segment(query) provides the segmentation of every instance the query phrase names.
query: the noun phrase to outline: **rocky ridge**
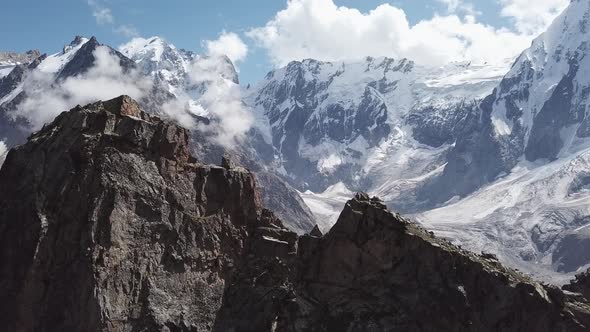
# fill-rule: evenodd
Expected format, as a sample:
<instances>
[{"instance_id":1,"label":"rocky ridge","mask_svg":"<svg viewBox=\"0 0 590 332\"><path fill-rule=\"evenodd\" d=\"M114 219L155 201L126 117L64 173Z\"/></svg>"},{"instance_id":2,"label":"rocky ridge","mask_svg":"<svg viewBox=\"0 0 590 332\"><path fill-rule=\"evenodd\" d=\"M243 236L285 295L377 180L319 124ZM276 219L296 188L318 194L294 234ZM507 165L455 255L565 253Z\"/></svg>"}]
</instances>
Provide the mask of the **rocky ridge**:
<instances>
[{"instance_id":1,"label":"rocky ridge","mask_svg":"<svg viewBox=\"0 0 590 332\"><path fill-rule=\"evenodd\" d=\"M29 138L28 142L11 150L0 172L0 307L0 325L10 330L29 331L77 330L94 331L323 331L346 330L381 331L401 329L409 331L585 331L590 324L590 304L581 294L565 293L555 287L539 284L503 266L491 255L477 256L439 239L400 216L389 212L380 200L360 193L349 201L334 227L325 235L314 229L310 235L299 236L283 227L281 221L263 207L251 172L224 160L221 166L204 165L190 155L188 131L141 111L137 103L125 96L72 109ZM581 277L574 291L587 283Z\"/></svg>"}]
</instances>

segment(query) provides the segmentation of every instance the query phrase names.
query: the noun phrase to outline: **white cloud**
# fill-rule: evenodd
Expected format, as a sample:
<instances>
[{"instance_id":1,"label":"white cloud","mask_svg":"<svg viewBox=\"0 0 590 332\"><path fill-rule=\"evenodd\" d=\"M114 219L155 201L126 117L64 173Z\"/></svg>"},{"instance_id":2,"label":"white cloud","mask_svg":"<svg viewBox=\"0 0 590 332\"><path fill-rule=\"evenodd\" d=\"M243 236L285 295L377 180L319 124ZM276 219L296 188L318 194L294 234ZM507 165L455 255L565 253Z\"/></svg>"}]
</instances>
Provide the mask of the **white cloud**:
<instances>
[{"instance_id":1,"label":"white cloud","mask_svg":"<svg viewBox=\"0 0 590 332\"><path fill-rule=\"evenodd\" d=\"M53 74L41 72L40 70L35 70L25 78L24 88L27 98L19 104L12 117L24 117L31 125L33 130L37 130L50 121L61 112L68 110L78 104L82 105L99 100L107 100L125 94L137 99L143 97L151 88L152 84L149 79L141 77L139 73L133 71L124 73L117 57L111 54L109 47L101 46L94 51L95 65L85 73L78 76L68 78L56 85Z\"/></svg>"},{"instance_id":2,"label":"white cloud","mask_svg":"<svg viewBox=\"0 0 590 332\"><path fill-rule=\"evenodd\" d=\"M94 13L92 13L95 18L96 22L101 25L108 24L114 24L114 18L110 9L105 7L101 5L97 2L93 0L88 0L88 5L92 8L93 12Z\"/></svg>"},{"instance_id":3,"label":"white cloud","mask_svg":"<svg viewBox=\"0 0 590 332\"><path fill-rule=\"evenodd\" d=\"M369 55L373 56L406 57L425 64L439 65L452 61L470 60L480 62L488 62L515 56L530 43L530 39L504 29L499 29L476 22L473 16L460 17L456 15L435 16L431 19L421 21L411 27L403 10L387 4L381 5L367 13L362 13L356 9L336 6L332 0L291 0L288 4L287 8L277 13L275 17L263 27L253 29L247 34L268 51L273 62L277 65L284 65L291 60L309 58L324 60L335 60L358 59Z\"/></svg>"},{"instance_id":4,"label":"white cloud","mask_svg":"<svg viewBox=\"0 0 590 332\"><path fill-rule=\"evenodd\" d=\"M436 0L439 2L447 6L447 13L460 13L473 16L479 15L482 13L477 12L473 4L462 0Z\"/></svg>"},{"instance_id":5,"label":"white cloud","mask_svg":"<svg viewBox=\"0 0 590 332\"><path fill-rule=\"evenodd\" d=\"M414 25L410 24L403 10L388 4L381 5L367 13L363 13L356 9L336 6L332 0L290 0L286 9L279 12L265 26L252 29L246 34L260 46L266 49L273 63L280 66L284 65L290 61L311 58L328 61L358 59L368 56L385 56L397 58L406 57L427 65L439 65L454 61L492 62L515 57L530 44L532 37L530 33L513 31L506 28L497 28L478 22L475 15L464 12L464 18L456 14L436 15L430 19L421 21ZM455 0L440 0L445 3L450 11L465 10L468 3ZM505 0L505 12L511 12L510 4L521 3L517 0Z\"/></svg>"},{"instance_id":6,"label":"white cloud","mask_svg":"<svg viewBox=\"0 0 590 332\"><path fill-rule=\"evenodd\" d=\"M243 106L239 85L228 79L228 62L221 56L209 56L207 57L197 57L191 64L189 68L189 76L190 84L194 86L194 90L202 91L202 95L196 96L176 91L177 98L166 103L161 108L164 114L174 120L187 129L198 130L204 133L214 142L229 148L233 147L251 128L254 120L252 114ZM209 124L197 122L195 115L211 120Z\"/></svg>"},{"instance_id":7,"label":"white cloud","mask_svg":"<svg viewBox=\"0 0 590 332\"><path fill-rule=\"evenodd\" d=\"M501 15L513 18L517 29L520 33L532 35L536 35L544 31L547 26L552 22L554 18L566 8L570 1L571 0L537 0L533 1L527 0L500 0L502 7Z\"/></svg>"},{"instance_id":8,"label":"white cloud","mask_svg":"<svg viewBox=\"0 0 590 332\"><path fill-rule=\"evenodd\" d=\"M218 39L214 40L207 40L203 42L203 45L206 49L208 54L213 56L226 55L234 63L243 61L246 57L248 53L248 47L241 39L238 35L232 32L227 32L223 31L220 35Z\"/></svg>"},{"instance_id":9,"label":"white cloud","mask_svg":"<svg viewBox=\"0 0 590 332\"><path fill-rule=\"evenodd\" d=\"M6 156L8 149L4 141L0 141L0 168L5 160Z\"/></svg>"},{"instance_id":10,"label":"white cloud","mask_svg":"<svg viewBox=\"0 0 590 332\"><path fill-rule=\"evenodd\" d=\"M114 19L110 9L106 8L100 8L102 9L98 9L93 12L93 16L95 17L97 23L100 24L112 24L114 21Z\"/></svg>"},{"instance_id":11,"label":"white cloud","mask_svg":"<svg viewBox=\"0 0 590 332\"><path fill-rule=\"evenodd\" d=\"M110 8L106 7L96 0L87 0L88 4L92 10L92 14L95 19L97 24L102 25L108 25L113 26L113 31L126 37L135 37L139 36L138 30L132 25L128 24L124 24L116 26L115 18Z\"/></svg>"},{"instance_id":12,"label":"white cloud","mask_svg":"<svg viewBox=\"0 0 590 332\"><path fill-rule=\"evenodd\" d=\"M116 32L126 37L137 37L139 36L139 32L138 31L134 26L130 25L121 25L114 29L115 31Z\"/></svg>"},{"instance_id":13,"label":"white cloud","mask_svg":"<svg viewBox=\"0 0 590 332\"><path fill-rule=\"evenodd\" d=\"M205 84L207 88L198 101L201 106L203 111L207 113L212 121L211 125L203 126L198 126L200 130L207 132L213 135L213 139L218 143L227 147L231 147L246 134L253 124L253 118L251 112L245 109L241 98L239 85L229 80L224 78L219 74L212 74L225 67L222 58L219 57L197 58L191 66L190 77L193 84Z\"/></svg>"}]
</instances>

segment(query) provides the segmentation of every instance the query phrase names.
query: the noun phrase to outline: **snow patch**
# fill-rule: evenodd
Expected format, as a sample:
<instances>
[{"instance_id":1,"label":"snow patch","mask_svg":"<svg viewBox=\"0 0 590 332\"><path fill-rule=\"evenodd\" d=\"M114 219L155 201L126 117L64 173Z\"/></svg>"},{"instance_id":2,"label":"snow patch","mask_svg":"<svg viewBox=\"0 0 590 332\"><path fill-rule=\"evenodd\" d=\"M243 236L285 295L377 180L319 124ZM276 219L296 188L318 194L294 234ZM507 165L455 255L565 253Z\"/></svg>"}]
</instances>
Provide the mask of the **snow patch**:
<instances>
[{"instance_id":1,"label":"snow patch","mask_svg":"<svg viewBox=\"0 0 590 332\"><path fill-rule=\"evenodd\" d=\"M90 40L86 38L82 38L80 43L76 45L69 47L64 48L64 51L49 56L40 63L37 68L40 72L47 73L58 73L75 55L83 45L87 43Z\"/></svg>"},{"instance_id":2,"label":"snow patch","mask_svg":"<svg viewBox=\"0 0 590 332\"><path fill-rule=\"evenodd\" d=\"M0 65L0 79L8 75L15 67L14 65L5 65L7 66Z\"/></svg>"},{"instance_id":3,"label":"snow patch","mask_svg":"<svg viewBox=\"0 0 590 332\"><path fill-rule=\"evenodd\" d=\"M0 167L2 166L4 161L5 161L6 155L8 151L8 149L4 141L0 141Z\"/></svg>"},{"instance_id":4,"label":"snow patch","mask_svg":"<svg viewBox=\"0 0 590 332\"><path fill-rule=\"evenodd\" d=\"M323 193L314 193L310 191L307 191L303 193L299 192L299 194L315 216L319 227L322 233L326 234L337 221L341 211L343 210L345 203L353 197L354 193L347 188L344 184L340 182L327 188Z\"/></svg>"}]
</instances>

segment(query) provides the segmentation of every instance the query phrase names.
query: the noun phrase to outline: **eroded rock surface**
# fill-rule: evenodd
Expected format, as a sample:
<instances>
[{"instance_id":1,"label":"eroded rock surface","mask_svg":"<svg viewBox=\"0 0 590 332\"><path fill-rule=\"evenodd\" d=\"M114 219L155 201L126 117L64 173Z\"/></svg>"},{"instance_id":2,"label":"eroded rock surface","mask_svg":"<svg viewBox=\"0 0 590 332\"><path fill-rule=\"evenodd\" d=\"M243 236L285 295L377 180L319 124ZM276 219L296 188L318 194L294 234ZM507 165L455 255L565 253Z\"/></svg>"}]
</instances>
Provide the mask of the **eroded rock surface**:
<instances>
[{"instance_id":1,"label":"eroded rock surface","mask_svg":"<svg viewBox=\"0 0 590 332\"><path fill-rule=\"evenodd\" d=\"M544 286L500 265L494 257L474 255L437 238L396 214L389 212L381 201L359 193L349 201L335 226L325 236L316 230L303 237L285 229L273 213L263 208L253 174L225 159L222 167L201 164L189 154L187 130L142 112L136 102L125 96L76 108L57 117L55 121L30 137L29 142L10 151L0 174L0 326L9 331L457 331L586 331L590 325L590 307L580 286L565 293L556 287Z\"/></svg>"},{"instance_id":2,"label":"eroded rock surface","mask_svg":"<svg viewBox=\"0 0 590 332\"><path fill-rule=\"evenodd\" d=\"M51 124L32 136L26 144L11 150L0 173L0 274L0 326L12 331L204 331L211 330L224 293L225 281L244 249L249 227L260 226L262 211L253 176L247 171L198 164L188 153L188 134L186 130L140 111L136 103L126 96L116 99L76 108L62 114Z\"/></svg>"}]
</instances>

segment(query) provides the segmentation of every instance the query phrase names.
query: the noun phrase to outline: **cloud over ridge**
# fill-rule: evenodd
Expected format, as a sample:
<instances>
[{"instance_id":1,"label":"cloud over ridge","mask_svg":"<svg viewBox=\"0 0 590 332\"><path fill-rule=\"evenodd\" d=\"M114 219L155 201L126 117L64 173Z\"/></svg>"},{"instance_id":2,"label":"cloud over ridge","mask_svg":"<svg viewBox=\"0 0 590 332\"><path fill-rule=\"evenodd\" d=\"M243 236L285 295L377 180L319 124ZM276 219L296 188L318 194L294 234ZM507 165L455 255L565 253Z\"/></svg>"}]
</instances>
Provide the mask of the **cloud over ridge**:
<instances>
[{"instance_id":1,"label":"cloud over ridge","mask_svg":"<svg viewBox=\"0 0 590 332\"><path fill-rule=\"evenodd\" d=\"M503 6L502 15L514 18L517 29L499 28L479 22L473 10L466 10L473 7L468 1L448 0L439 0L446 4L450 13L446 15L435 14L431 19L424 19L412 26L403 10L389 4L383 4L365 13L353 8L338 6L331 0L290 0L286 8L280 11L263 26L251 29L246 33L259 46L265 49L274 65L282 66L290 61L311 58L328 61L358 59L369 55L411 59L423 64L436 66L455 61L493 62L499 59L513 58L528 46L535 34L539 32L539 26L546 27L549 23L560 11L567 0L542 0L539 6L524 0L501 0ZM542 17L541 22L531 23L532 18ZM532 13L528 13L531 6L535 9ZM463 8L462 15L455 12Z\"/></svg>"}]
</instances>

